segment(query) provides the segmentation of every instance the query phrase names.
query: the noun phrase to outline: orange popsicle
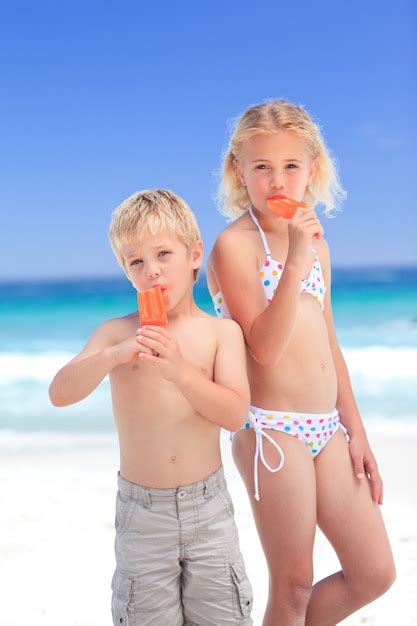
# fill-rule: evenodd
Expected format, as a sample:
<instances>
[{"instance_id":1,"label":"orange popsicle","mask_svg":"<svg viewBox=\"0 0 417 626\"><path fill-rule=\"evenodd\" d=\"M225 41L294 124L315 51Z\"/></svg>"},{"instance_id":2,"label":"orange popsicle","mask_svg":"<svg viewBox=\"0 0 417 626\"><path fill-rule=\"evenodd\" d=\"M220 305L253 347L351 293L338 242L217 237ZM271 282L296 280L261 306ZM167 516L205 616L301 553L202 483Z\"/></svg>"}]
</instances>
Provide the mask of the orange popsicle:
<instances>
[{"instance_id":1,"label":"orange popsicle","mask_svg":"<svg viewBox=\"0 0 417 626\"><path fill-rule=\"evenodd\" d=\"M307 208L306 204L302 202L291 199L284 195L274 195L267 198L266 204L268 209L277 216L287 219L291 219L295 211L298 207Z\"/></svg>"},{"instance_id":2,"label":"orange popsicle","mask_svg":"<svg viewBox=\"0 0 417 626\"><path fill-rule=\"evenodd\" d=\"M162 326L166 325L168 321L167 317L165 304L162 293L161 286L158 285L150 289L142 292L137 292L140 320L140 326L149 325L153 325Z\"/></svg>"}]
</instances>

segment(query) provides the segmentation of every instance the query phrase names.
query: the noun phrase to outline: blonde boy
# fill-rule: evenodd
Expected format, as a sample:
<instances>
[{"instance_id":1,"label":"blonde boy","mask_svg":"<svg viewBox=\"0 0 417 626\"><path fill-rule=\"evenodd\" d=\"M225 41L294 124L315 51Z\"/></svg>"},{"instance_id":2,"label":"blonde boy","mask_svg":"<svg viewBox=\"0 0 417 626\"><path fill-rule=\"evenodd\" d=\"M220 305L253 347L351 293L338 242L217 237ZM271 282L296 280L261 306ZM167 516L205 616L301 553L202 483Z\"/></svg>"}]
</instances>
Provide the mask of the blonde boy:
<instances>
[{"instance_id":1,"label":"blonde boy","mask_svg":"<svg viewBox=\"0 0 417 626\"><path fill-rule=\"evenodd\" d=\"M112 583L112 621L117 625L250 624L252 597L239 546L232 505L222 471L219 436L221 427L233 431L239 429L246 419L249 397L245 366L244 342L239 326L231 320L218 320L203 312L194 302L192 290L202 262L202 244L195 217L185 202L169 190L147 190L135 194L124 201L113 213L109 234L113 251L131 283L139 292L161 284L168 315L167 327L150 326L139 328L137 312L105 322L95 330L80 353L57 373L50 387L51 402L56 406L65 406L80 401L91 393L107 374L110 378L113 408L120 443L120 465L116 511L116 568Z\"/></svg>"}]
</instances>

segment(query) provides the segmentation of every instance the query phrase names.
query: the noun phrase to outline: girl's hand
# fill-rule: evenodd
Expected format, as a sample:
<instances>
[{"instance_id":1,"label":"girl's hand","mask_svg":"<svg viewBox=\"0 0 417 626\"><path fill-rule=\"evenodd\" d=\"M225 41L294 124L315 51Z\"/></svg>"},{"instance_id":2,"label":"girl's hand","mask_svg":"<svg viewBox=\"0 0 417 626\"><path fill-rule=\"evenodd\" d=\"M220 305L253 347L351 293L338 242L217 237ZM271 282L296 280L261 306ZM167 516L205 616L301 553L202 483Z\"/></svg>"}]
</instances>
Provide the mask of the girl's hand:
<instances>
[{"instance_id":1,"label":"girl's hand","mask_svg":"<svg viewBox=\"0 0 417 626\"><path fill-rule=\"evenodd\" d=\"M374 502L381 505L383 502L383 482L379 472L375 458L371 450L369 443L365 434L360 435L353 435L349 441L349 448L356 477L361 480L367 477L370 481L372 498Z\"/></svg>"},{"instance_id":2,"label":"girl's hand","mask_svg":"<svg viewBox=\"0 0 417 626\"><path fill-rule=\"evenodd\" d=\"M139 356L141 360L159 368L162 376L169 381L175 383L184 367L185 363L180 351L176 340L170 336L165 328L158 326L145 326L137 330L137 339L140 343L151 351L151 353L142 352Z\"/></svg>"},{"instance_id":3,"label":"girl's hand","mask_svg":"<svg viewBox=\"0 0 417 626\"><path fill-rule=\"evenodd\" d=\"M287 261L294 261L301 264L306 262L311 252L311 242L313 238L319 239L323 236L324 232L323 228L315 213L312 209L298 208L291 219L288 223L289 239L289 247Z\"/></svg>"}]
</instances>

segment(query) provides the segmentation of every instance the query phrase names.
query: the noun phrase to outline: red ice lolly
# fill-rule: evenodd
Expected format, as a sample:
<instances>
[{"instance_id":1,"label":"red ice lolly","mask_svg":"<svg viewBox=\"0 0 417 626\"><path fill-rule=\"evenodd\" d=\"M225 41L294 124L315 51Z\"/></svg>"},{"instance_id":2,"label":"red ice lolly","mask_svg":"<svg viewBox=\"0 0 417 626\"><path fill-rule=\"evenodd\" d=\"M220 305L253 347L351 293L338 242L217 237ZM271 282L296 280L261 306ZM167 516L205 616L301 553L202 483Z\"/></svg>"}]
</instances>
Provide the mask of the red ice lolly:
<instances>
[{"instance_id":1,"label":"red ice lolly","mask_svg":"<svg viewBox=\"0 0 417 626\"><path fill-rule=\"evenodd\" d=\"M291 219L295 211L298 207L307 208L306 204L302 202L294 200L283 195L274 195L267 198L266 204L268 209L274 214L279 217L287 219Z\"/></svg>"},{"instance_id":2,"label":"red ice lolly","mask_svg":"<svg viewBox=\"0 0 417 626\"><path fill-rule=\"evenodd\" d=\"M165 326L168 322L165 304L162 292L160 285L157 286L142 292L137 292L140 321L140 326L149 325Z\"/></svg>"}]
</instances>

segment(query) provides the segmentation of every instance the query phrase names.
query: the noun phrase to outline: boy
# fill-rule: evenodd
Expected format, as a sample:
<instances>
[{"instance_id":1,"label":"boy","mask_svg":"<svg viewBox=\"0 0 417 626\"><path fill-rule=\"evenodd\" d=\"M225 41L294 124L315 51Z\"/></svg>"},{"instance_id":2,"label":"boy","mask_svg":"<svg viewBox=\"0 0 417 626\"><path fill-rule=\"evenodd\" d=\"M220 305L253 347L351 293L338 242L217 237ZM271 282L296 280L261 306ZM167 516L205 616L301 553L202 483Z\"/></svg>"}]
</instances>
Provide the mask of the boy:
<instances>
[{"instance_id":1,"label":"boy","mask_svg":"<svg viewBox=\"0 0 417 626\"><path fill-rule=\"evenodd\" d=\"M50 399L55 406L65 406L87 397L106 375L110 376L112 399L120 446L120 467L116 508L116 569L112 583L113 624L166 626L189 625L251 624L252 593L240 552L232 505L222 471L220 449L220 426L233 431L241 427L246 419L249 400L244 343L239 326L234 321L214 319L198 308L193 299L192 289L202 262L202 243L194 215L183 200L168 190L147 190L135 194L124 201L113 213L109 234L113 251L134 288L141 292L160 284L167 310L167 327L151 326L138 327L137 312L105 322L95 330L81 353L60 370L50 385Z\"/></svg>"}]
</instances>

